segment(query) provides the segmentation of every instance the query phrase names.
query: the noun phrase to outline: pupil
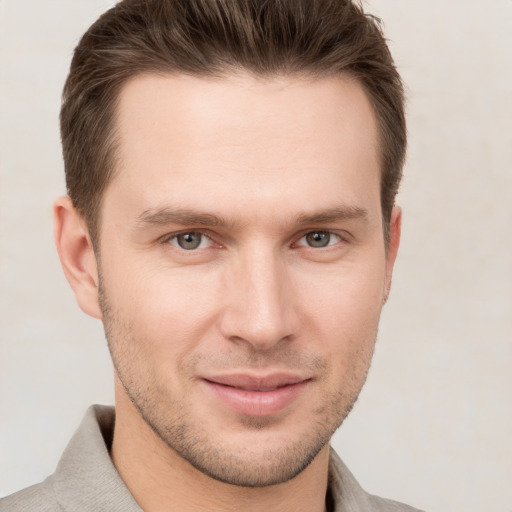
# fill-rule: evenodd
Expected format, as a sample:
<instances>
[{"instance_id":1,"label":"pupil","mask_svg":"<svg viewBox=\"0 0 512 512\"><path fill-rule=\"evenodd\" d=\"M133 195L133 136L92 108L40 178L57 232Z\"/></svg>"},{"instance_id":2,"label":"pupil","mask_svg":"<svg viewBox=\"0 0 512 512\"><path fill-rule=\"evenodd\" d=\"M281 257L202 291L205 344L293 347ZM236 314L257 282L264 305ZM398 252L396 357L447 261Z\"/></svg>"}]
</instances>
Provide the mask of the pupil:
<instances>
[{"instance_id":1,"label":"pupil","mask_svg":"<svg viewBox=\"0 0 512 512\"><path fill-rule=\"evenodd\" d=\"M326 232L314 232L307 235L307 240L309 245L313 247L324 247L328 245L330 240L330 234Z\"/></svg>"},{"instance_id":2,"label":"pupil","mask_svg":"<svg viewBox=\"0 0 512 512\"><path fill-rule=\"evenodd\" d=\"M189 250L196 249L200 245L201 241L201 233L186 233L178 236L178 243L181 248Z\"/></svg>"}]
</instances>

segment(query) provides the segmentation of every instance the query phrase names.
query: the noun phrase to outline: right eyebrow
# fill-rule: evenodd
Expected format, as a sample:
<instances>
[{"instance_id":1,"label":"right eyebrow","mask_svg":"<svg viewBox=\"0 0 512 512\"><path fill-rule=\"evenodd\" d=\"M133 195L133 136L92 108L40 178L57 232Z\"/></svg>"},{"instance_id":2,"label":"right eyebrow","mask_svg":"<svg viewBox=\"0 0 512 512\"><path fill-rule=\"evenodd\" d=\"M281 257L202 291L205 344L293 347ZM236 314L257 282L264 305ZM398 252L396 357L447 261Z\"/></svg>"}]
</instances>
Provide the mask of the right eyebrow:
<instances>
[{"instance_id":1,"label":"right eyebrow","mask_svg":"<svg viewBox=\"0 0 512 512\"><path fill-rule=\"evenodd\" d=\"M168 208L159 208L144 211L137 217L137 223L140 227L144 227L152 225L159 226L172 224L185 226L196 225L207 227L222 227L231 226L233 223L217 215L205 212L199 212L194 210L184 209L173 210Z\"/></svg>"}]
</instances>

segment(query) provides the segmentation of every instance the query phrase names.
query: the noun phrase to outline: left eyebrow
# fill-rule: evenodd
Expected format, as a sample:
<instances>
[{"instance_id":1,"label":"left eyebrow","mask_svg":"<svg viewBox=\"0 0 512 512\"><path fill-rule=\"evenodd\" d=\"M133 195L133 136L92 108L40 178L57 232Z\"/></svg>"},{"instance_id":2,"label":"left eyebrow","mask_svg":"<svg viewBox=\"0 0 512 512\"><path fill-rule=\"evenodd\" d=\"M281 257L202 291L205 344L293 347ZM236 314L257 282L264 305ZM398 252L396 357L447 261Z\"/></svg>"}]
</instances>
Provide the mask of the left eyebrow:
<instances>
[{"instance_id":1,"label":"left eyebrow","mask_svg":"<svg viewBox=\"0 0 512 512\"><path fill-rule=\"evenodd\" d=\"M302 214L297 217L297 223L303 225L327 223L348 220L359 220L368 221L368 210L359 207L349 206L341 207L323 210L309 214Z\"/></svg>"}]
</instances>

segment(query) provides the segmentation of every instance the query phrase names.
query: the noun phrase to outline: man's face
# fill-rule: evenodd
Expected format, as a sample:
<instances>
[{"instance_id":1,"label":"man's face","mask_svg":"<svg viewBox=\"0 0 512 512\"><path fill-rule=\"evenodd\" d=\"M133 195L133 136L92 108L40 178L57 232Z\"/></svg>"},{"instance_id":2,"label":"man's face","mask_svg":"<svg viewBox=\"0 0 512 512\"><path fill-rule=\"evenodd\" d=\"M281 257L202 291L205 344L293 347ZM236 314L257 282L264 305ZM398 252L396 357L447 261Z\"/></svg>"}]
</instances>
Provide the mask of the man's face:
<instances>
[{"instance_id":1,"label":"man's face","mask_svg":"<svg viewBox=\"0 0 512 512\"><path fill-rule=\"evenodd\" d=\"M100 294L104 323L118 378L143 419L176 452L206 474L234 484L254 486L279 483L294 477L322 450L353 405L364 382L373 351L379 317L389 282L395 250L385 252L380 204L377 129L372 109L359 84L345 77L311 81L292 78L265 80L242 76L211 80L188 77L141 76L130 81L121 93L118 115L118 172L103 197L100 244Z\"/></svg>"}]
</instances>

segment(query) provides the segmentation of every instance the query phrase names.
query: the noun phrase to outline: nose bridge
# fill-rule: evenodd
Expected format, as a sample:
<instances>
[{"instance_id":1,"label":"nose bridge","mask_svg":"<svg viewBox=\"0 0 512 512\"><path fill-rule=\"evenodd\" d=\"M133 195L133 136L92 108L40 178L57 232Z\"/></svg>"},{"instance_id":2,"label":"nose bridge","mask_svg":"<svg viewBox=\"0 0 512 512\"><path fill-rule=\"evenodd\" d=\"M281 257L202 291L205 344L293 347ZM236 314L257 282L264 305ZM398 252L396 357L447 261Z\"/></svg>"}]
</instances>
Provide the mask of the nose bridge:
<instances>
[{"instance_id":1,"label":"nose bridge","mask_svg":"<svg viewBox=\"0 0 512 512\"><path fill-rule=\"evenodd\" d=\"M296 327L293 303L293 295L290 288L291 284L285 262L279 252L270 247L266 247L261 244L251 244L238 258L231 281L229 306L225 312L224 323L224 334L232 338L243 339L259 350L265 350L270 348L280 341L293 335Z\"/></svg>"}]
</instances>

